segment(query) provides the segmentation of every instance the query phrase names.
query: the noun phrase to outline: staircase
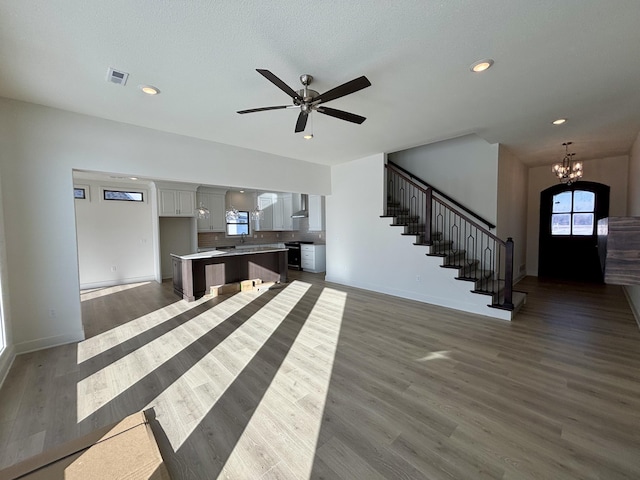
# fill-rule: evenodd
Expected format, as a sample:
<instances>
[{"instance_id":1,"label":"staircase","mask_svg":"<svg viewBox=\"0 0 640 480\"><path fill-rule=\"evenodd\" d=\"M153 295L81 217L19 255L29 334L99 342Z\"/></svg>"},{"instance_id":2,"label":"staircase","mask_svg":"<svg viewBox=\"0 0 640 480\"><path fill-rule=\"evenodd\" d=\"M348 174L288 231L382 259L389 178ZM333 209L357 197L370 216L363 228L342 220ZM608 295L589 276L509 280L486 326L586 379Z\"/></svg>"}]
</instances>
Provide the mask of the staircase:
<instances>
[{"instance_id":1,"label":"staircase","mask_svg":"<svg viewBox=\"0 0 640 480\"><path fill-rule=\"evenodd\" d=\"M470 294L487 296L489 307L506 311L511 313L498 316L510 320L526 299L526 293L513 291L513 242L511 238L504 241L489 231L494 225L464 207L397 165L390 162L386 165L387 197L385 212L381 217L393 219L390 226L402 229L401 234L415 237L414 246L427 249L426 256L442 258L441 268L450 269L456 280L470 283Z\"/></svg>"}]
</instances>

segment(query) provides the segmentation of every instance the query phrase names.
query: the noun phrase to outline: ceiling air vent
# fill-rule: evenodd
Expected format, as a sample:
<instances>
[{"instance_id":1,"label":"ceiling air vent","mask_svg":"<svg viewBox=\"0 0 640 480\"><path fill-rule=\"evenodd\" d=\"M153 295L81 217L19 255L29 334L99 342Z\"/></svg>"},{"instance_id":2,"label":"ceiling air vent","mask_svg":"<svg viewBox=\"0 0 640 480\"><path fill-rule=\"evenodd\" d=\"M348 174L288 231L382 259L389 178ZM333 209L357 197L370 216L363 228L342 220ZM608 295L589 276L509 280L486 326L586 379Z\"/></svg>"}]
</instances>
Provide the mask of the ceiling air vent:
<instances>
[{"instance_id":1,"label":"ceiling air vent","mask_svg":"<svg viewBox=\"0 0 640 480\"><path fill-rule=\"evenodd\" d=\"M107 75L107 81L113 83L124 86L125 85L129 75L128 73L116 70L109 67Z\"/></svg>"}]
</instances>

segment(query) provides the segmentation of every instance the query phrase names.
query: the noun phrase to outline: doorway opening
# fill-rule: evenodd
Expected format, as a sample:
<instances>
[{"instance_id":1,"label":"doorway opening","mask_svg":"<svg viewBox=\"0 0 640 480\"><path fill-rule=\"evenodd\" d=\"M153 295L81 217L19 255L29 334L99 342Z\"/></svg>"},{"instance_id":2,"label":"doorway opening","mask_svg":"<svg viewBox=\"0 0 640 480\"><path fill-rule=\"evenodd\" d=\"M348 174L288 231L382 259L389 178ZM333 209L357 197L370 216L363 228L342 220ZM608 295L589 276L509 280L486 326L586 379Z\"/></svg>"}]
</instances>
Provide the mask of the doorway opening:
<instances>
[{"instance_id":1,"label":"doorway opening","mask_svg":"<svg viewBox=\"0 0 640 480\"><path fill-rule=\"evenodd\" d=\"M544 277L602 283L603 279L597 248L597 221L608 216L610 187L601 183L581 181L571 185L560 184L541 191L540 204L539 263L538 268L539 276Z\"/></svg>"}]
</instances>

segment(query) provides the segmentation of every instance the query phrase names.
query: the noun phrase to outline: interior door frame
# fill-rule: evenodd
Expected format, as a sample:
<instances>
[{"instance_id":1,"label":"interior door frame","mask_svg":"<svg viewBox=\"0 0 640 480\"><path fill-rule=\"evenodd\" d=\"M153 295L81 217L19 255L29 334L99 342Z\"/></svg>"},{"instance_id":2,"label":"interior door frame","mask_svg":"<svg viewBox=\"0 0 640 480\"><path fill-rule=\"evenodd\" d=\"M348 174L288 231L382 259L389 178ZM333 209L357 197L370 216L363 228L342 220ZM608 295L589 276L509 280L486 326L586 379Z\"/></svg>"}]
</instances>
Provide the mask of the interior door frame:
<instances>
[{"instance_id":1,"label":"interior door frame","mask_svg":"<svg viewBox=\"0 0 640 480\"><path fill-rule=\"evenodd\" d=\"M585 181L580 181L570 185L564 184L558 184L543 190L540 194L540 211L538 269L539 277L564 278L570 278L601 282L602 276L597 249L597 220L608 217L610 200L610 186L601 183ZM552 197L562 192L592 191L595 195L594 216L594 230L591 236L551 236ZM561 271L558 265L558 256L564 255L564 259L575 252L583 252L585 265L579 265L591 273L585 275L567 271ZM564 265L566 269L570 268L570 263ZM595 271L597 265L598 275Z\"/></svg>"}]
</instances>

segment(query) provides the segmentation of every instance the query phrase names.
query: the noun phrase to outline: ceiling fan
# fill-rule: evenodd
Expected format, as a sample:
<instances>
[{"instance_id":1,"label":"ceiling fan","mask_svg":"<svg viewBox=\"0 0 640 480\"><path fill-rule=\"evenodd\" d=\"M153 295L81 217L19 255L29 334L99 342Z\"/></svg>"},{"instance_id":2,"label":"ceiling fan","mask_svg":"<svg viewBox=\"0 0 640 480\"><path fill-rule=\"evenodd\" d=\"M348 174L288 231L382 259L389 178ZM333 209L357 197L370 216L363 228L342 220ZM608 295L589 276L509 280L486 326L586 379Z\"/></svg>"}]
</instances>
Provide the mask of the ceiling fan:
<instances>
[{"instance_id":1,"label":"ceiling fan","mask_svg":"<svg viewBox=\"0 0 640 480\"><path fill-rule=\"evenodd\" d=\"M322 104L356 92L372 85L364 75L332 89L321 94L307 87L313 82L313 76L305 73L299 77L304 88L295 91L269 70L261 69L255 70L283 91L293 99L293 105L284 105L258 108L238 111L237 113L242 114L279 109L299 108L300 112L295 127L295 133L304 132L309 114L314 111L353 123L362 124L367 118L352 113L324 106Z\"/></svg>"}]
</instances>

